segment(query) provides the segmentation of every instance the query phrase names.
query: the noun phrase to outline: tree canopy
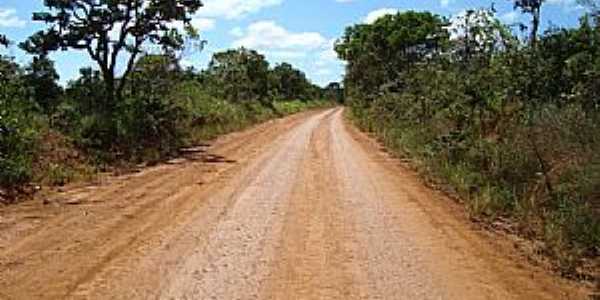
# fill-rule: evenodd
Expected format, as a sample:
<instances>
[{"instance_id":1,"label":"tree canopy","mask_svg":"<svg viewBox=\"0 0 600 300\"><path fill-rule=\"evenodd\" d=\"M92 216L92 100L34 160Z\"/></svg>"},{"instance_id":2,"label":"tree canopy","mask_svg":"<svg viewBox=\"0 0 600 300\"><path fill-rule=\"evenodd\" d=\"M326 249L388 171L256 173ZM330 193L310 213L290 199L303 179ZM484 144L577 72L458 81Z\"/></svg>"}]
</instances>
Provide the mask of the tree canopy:
<instances>
[{"instance_id":1,"label":"tree canopy","mask_svg":"<svg viewBox=\"0 0 600 300\"><path fill-rule=\"evenodd\" d=\"M208 75L212 88L217 89L219 96L235 101L248 101L268 98L269 86L268 87L269 68L269 64L263 55L254 50L244 48L234 50L230 50L214 54L206 71L206 75Z\"/></svg>"},{"instance_id":2,"label":"tree canopy","mask_svg":"<svg viewBox=\"0 0 600 300\"><path fill-rule=\"evenodd\" d=\"M540 13L544 0L514 1L515 7L523 13L533 15L532 28L529 40L523 43L507 26L499 21L495 9L470 9L448 22L442 18L428 13L404 12L379 18L372 24L360 24L348 27L336 46L337 55L347 62L344 83L347 105L355 123L373 134L399 155L414 158L424 170L462 195L471 213L492 220L498 216L514 218L527 235L533 234L546 243L545 251L558 258L564 271L574 273L585 257L597 257L600 243L600 220L594 207L599 203L600 173L600 122L600 20L597 0L583 0L591 9L590 14L582 17L579 25L568 28L553 27L538 36Z\"/></svg>"},{"instance_id":3,"label":"tree canopy","mask_svg":"<svg viewBox=\"0 0 600 300\"><path fill-rule=\"evenodd\" d=\"M429 12L419 12L410 11L391 15L387 15L378 19L372 24L361 24L353 26L347 28L342 38L338 40L335 46L335 50L340 58L348 62L346 80L351 82L350 87L355 86L368 94L375 94L386 84L393 88L402 84L400 74L422 59L429 57L444 48L448 41L449 35L447 28L447 20ZM388 78L395 78L397 82L388 82Z\"/></svg>"},{"instance_id":4,"label":"tree canopy","mask_svg":"<svg viewBox=\"0 0 600 300\"><path fill-rule=\"evenodd\" d=\"M182 34L178 28L179 23L184 24L187 28L191 28L189 24L191 15L201 8L202 4L200 0L47 0L43 3L49 11L34 13L33 20L47 23L48 29L37 32L20 46L29 52L43 55L52 51L73 49L86 51L91 58L97 63L105 84L108 106L114 105L113 100L121 96L126 80L142 50L142 46L146 43L156 44L167 50L176 49L182 47L184 42ZM117 83L116 76L117 67L123 53L128 53L122 78Z\"/></svg>"},{"instance_id":5,"label":"tree canopy","mask_svg":"<svg viewBox=\"0 0 600 300\"><path fill-rule=\"evenodd\" d=\"M275 66L271 72L272 80L272 90L276 93L279 98L290 100L297 98L308 100L311 96L311 84L302 71L295 69L290 63L282 63Z\"/></svg>"}]
</instances>

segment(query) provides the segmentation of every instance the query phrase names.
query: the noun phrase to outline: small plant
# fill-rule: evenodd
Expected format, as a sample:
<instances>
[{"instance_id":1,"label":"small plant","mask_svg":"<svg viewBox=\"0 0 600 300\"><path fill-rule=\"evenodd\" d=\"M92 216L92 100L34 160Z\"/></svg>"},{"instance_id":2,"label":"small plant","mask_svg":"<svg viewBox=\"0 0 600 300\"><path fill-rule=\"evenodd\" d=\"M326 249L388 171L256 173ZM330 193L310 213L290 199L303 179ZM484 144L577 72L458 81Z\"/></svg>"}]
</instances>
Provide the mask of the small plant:
<instances>
[{"instance_id":1,"label":"small plant","mask_svg":"<svg viewBox=\"0 0 600 300\"><path fill-rule=\"evenodd\" d=\"M68 183L72 181L75 177L75 172L68 167L54 163L51 163L47 171L46 180L48 185L55 186L63 186Z\"/></svg>"}]
</instances>

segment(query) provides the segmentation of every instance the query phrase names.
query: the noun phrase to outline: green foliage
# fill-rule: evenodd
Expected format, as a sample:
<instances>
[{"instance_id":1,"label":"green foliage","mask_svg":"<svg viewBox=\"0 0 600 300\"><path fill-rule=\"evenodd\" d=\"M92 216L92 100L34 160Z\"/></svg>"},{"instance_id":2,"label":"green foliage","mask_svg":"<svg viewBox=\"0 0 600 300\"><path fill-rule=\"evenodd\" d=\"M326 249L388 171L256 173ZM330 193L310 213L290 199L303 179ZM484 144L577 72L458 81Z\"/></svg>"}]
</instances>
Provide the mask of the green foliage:
<instances>
[{"instance_id":1,"label":"green foliage","mask_svg":"<svg viewBox=\"0 0 600 300\"><path fill-rule=\"evenodd\" d=\"M358 93L372 97L383 90L398 90L404 86L402 72L410 70L416 62L420 61L443 49L447 43L449 34L445 27L445 19L427 12L416 12L410 11L381 17L372 24L362 24L348 27L343 37L336 42L335 50L341 59L348 61L347 72L345 79L345 85L350 96Z\"/></svg>"},{"instance_id":2,"label":"green foliage","mask_svg":"<svg viewBox=\"0 0 600 300\"><path fill-rule=\"evenodd\" d=\"M218 98L212 95L203 85L196 81L185 81L178 84L169 98L174 99L188 112L187 116L188 136L187 135L188 143L195 143L209 139L221 134L240 129L249 125L275 117L295 113L312 108L325 107L332 104L328 101L302 101L298 100L292 101L278 101L273 104L273 107L268 107L263 105L259 102L250 103L246 102L240 103L236 101L230 101Z\"/></svg>"},{"instance_id":3,"label":"green foliage","mask_svg":"<svg viewBox=\"0 0 600 300\"><path fill-rule=\"evenodd\" d=\"M36 132L33 121L31 117L32 106L27 100L27 91L21 78L21 70L11 59L0 56L0 189L6 189L10 192L20 187L29 181L32 175L31 166L31 162L33 155Z\"/></svg>"},{"instance_id":4,"label":"green foliage","mask_svg":"<svg viewBox=\"0 0 600 300\"><path fill-rule=\"evenodd\" d=\"M275 112L274 101L280 101L301 100L305 101L321 98L321 89L310 82L304 73L287 63L278 64L274 68L270 68L264 56L253 50L242 48L213 54L214 55L207 70L201 74L199 79L206 87L208 92L215 97L237 103L252 103L257 101Z\"/></svg>"},{"instance_id":5,"label":"green foliage","mask_svg":"<svg viewBox=\"0 0 600 300\"><path fill-rule=\"evenodd\" d=\"M451 37L438 47L424 48L427 40L422 37L440 34L430 22L421 22L420 37L405 37L390 45L378 37L402 36L411 29L410 22L394 22L394 20L432 20L429 15L410 12L383 18L371 25L365 24L350 27L336 48L341 58L348 60L345 82L346 96L354 118L362 128L375 132L393 150L416 159L427 173L449 184L464 200L472 216L492 221L498 217L512 219L527 234L545 241L547 253L556 257L566 270L573 271L585 256L596 256L600 250L600 224L598 210L600 183L599 163L600 139L598 94L599 42L600 26L585 16L578 28L550 30L538 39L537 46L520 44L494 16L490 10L467 11L463 17L453 20ZM416 42L427 55L392 56L402 49L413 49ZM386 60L389 70L374 62ZM400 49L390 53L377 50L387 48Z\"/></svg>"},{"instance_id":6,"label":"green foliage","mask_svg":"<svg viewBox=\"0 0 600 300\"><path fill-rule=\"evenodd\" d=\"M340 83L336 82L331 82L323 89L322 94L322 98L325 99L339 103L344 103L344 90Z\"/></svg>"},{"instance_id":7,"label":"green foliage","mask_svg":"<svg viewBox=\"0 0 600 300\"><path fill-rule=\"evenodd\" d=\"M51 163L45 175L46 177L46 183L53 186L63 186L68 183L72 181L76 176L73 170L61 164Z\"/></svg>"},{"instance_id":8,"label":"green foliage","mask_svg":"<svg viewBox=\"0 0 600 300\"><path fill-rule=\"evenodd\" d=\"M0 196L20 189L32 180L53 185L62 185L97 167L103 170L122 163L154 162L177 154L182 147L261 121L325 104L315 100L321 97L321 89L310 82L302 72L285 62L271 69L264 56L255 51L243 48L215 54L207 70L199 74L192 69L182 70L179 64L178 51L182 51L188 39L198 40L199 34L191 25L191 17L203 6L200 0L143 1L134 0L100 1L74 0L48 0L43 3L46 11L33 14L33 20L43 22L47 27L18 45L35 57L25 69L9 58L0 56ZM79 78L69 82L64 90L57 83L59 76L47 54L58 50L85 51L98 66L81 69ZM51 140L56 133L57 147L68 148L66 153L76 153L74 158L57 156L47 159L42 156L54 146ZM160 54L148 54L143 48L150 45L161 47ZM7 47L10 41L0 33L0 47ZM117 62L126 62L122 74L117 74ZM183 22L185 32L177 30Z\"/></svg>"},{"instance_id":9,"label":"green foliage","mask_svg":"<svg viewBox=\"0 0 600 300\"><path fill-rule=\"evenodd\" d=\"M41 111L48 115L52 115L55 110L62 92L61 88L57 83L59 76L54 67L54 62L43 56L39 57L34 57L29 66L25 68L24 83L30 90L30 96L35 103L40 107Z\"/></svg>"},{"instance_id":10,"label":"green foliage","mask_svg":"<svg viewBox=\"0 0 600 300\"><path fill-rule=\"evenodd\" d=\"M174 51L165 51L161 54L140 54L125 74L128 78L108 78L104 69L81 68L79 78L69 82L64 90L57 84L58 76L51 61L45 55L46 39L41 33L20 46L33 52L40 50L29 66L22 68L11 59L0 56L0 194L17 192L32 180L42 184L63 185L78 178L89 177L90 170L105 170L117 165L158 161L178 154L181 148L271 118L327 104L312 100L320 97L321 90L308 81L304 74L289 64L283 64L272 70L263 56L252 50L240 49L216 54L209 70L200 74L191 69L183 71ZM107 80L115 80L121 88L118 99L107 88ZM43 157L56 146L65 149L64 153L75 153L73 157L62 155ZM54 134L59 134L55 143L51 142ZM108 103L106 99L119 100Z\"/></svg>"},{"instance_id":11,"label":"green foliage","mask_svg":"<svg viewBox=\"0 0 600 300\"><path fill-rule=\"evenodd\" d=\"M264 56L253 50L242 48L235 50L230 50L223 52L215 53L205 74L207 85L211 87L211 92L217 97L231 101L237 102L252 101L258 100L265 101L269 99L269 65Z\"/></svg>"},{"instance_id":12,"label":"green foliage","mask_svg":"<svg viewBox=\"0 0 600 300\"><path fill-rule=\"evenodd\" d=\"M271 91L278 100L288 100L297 99L306 100L313 99L317 97L314 93L315 91L311 82L307 79L305 74L299 70L296 69L291 65L287 63L283 63L276 66L270 73L270 87Z\"/></svg>"},{"instance_id":13,"label":"green foliage","mask_svg":"<svg viewBox=\"0 0 600 300\"><path fill-rule=\"evenodd\" d=\"M179 22L183 22L193 37L197 37L190 24L191 16L203 5L200 0L141 1L137 0L103 1L70 0L48 0L43 3L48 11L33 13L33 20L43 22L50 27L46 30L39 31L26 41L20 44L21 48L31 53L43 56L52 51L72 49L85 51L99 67L104 91L104 100L101 104L107 119L122 99L124 88L144 45L150 43L161 46L166 53L181 49L184 43L184 37L173 24ZM124 73L118 81L116 77L117 62L123 57L127 62Z\"/></svg>"},{"instance_id":14,"label":"green foliage","mask_svg":"<svg viewBox=\"0 0 600 300\"><path fill-rule=\"evenodd\" d=\"M1 108L0 111L0 187L12 190L29 181L32 175L31 170L31 165L32 153L35 140L35 131L27 125L27 120L22 119L24 115L18 111ZM0 99L0 107L4 107L6 103Z\"/></svg>"}]
</instances>

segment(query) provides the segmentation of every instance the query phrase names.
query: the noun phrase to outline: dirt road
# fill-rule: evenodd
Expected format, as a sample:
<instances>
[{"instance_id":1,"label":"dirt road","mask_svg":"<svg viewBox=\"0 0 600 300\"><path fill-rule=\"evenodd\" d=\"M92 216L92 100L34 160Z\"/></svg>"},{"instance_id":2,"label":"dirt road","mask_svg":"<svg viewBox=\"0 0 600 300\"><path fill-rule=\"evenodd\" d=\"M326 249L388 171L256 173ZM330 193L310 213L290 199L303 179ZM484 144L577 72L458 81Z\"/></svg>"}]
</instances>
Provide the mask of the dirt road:
<instances>
[{"instance_id":1,"label":"dirt road","mask_svg":"<svg viewBox=\"0 0 600 300\"><path fill-rule=\"evenodd\" d=\"M425 188L415 176L381 151L372 141L345 124L341 108L307 113L271 122L218 139L213 144L190 151L184 158L131 175L108 179L94 187L71 188L45 201L34 201L0 209L0 298L25 299L316 299L580 299L587 293L585 289L551 276L521 260L513 251L510 243L491 239L468 224L447 198Z\"/></svg>"}]
</instances>

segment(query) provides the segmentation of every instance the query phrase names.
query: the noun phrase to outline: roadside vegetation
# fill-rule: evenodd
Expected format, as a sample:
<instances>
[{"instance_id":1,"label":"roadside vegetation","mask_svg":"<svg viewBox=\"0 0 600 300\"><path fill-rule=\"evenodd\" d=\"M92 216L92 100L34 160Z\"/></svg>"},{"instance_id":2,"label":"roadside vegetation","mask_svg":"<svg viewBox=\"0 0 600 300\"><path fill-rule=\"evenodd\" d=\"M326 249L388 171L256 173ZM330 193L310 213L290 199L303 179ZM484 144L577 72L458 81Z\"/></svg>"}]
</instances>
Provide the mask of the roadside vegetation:
<instances>
[{"instance_id":1,"label":"roadside vegetation","mask_svg":"<svg viewBox=\"0 0 600 300\"><path fill-rule=\"evenodd\" d=\"M348 63L344 84L346 103L350 108L352 118L362 129L372 132L397 153L414 159L420 170L446 185L463 200L474 219L496 224L500 221L509 225L512 231L541 242L540 251L555 259L565 275L592 276L597 269L600 245L600 15L594 1L585 1L589 11L575 28L551 28L539 34L540 10L545 1L515 1L515 8L532 17L532 24L507 25L499 21L493 9L473 9L451 19L430 13L409 11L383 17L371 24L361 24L349 27L336 45L337 55ZM525 30L526 38L520 38L519 30Z\"/></svg>"},{"instance_id":2,"label":"roadside vegetation","mask_svg":"<svg viewBox=\"0 0 600 300\"><path fill-rule=\"evenodd\" d=\"M0 49L17 46L31 54L32 60L28 65L18 65L12 57L0 54L0 202L10 202L31 194L42 185L63 185L74 180L90 178L100 171L110 171L143 163L154 163L178 154L180 149L255 123L308 109L330 105L331 95L340 95L339 84L323 89L311 83L301 71L286 63L270 66L264 56L252 50L241 48L214 54L208 69L199 71L181 66L182 52L201 51L204 44L199 35L188 23L191 15L201 7L200 1L120 1L72 1L44 1L47 11L34 14L33 20L44 22L47 27L19 44L0 34ZM95 65L81 69L79 77L62 86L49 54L58 50L86 53Z\"/></svg>"}]
</instances>

